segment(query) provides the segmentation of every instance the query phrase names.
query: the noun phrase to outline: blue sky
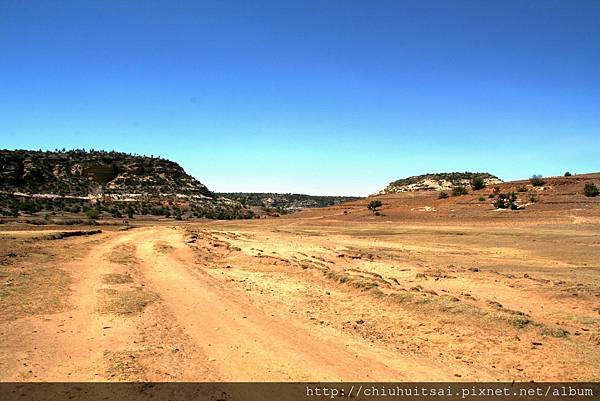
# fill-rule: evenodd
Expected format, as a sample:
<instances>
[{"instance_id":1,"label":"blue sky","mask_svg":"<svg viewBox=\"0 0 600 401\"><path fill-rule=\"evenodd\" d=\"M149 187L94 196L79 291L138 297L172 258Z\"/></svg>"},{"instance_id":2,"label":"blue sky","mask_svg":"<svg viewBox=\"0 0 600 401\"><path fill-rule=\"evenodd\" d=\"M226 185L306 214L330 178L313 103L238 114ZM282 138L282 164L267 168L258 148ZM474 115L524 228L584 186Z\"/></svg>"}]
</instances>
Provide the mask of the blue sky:
<instances>
[{"instance_id":1,"label":"blue sky","mask_svg":"<svg viewBox=\"0 0 600 401\"><path fill-rule=\"evenodd\" d=\"M36 1L0 0L0 148L92 148L162 156L176 161L214 191L262 191L318 194L363 195L375 192L394 179L428 172L449 171L488 171L505 179L527 178L533 174L556 175L568 170L579 173L600 171L600 1L571 0L435 1L351 1L347 0L299 1Z\"/></svg>"}]
</instances>

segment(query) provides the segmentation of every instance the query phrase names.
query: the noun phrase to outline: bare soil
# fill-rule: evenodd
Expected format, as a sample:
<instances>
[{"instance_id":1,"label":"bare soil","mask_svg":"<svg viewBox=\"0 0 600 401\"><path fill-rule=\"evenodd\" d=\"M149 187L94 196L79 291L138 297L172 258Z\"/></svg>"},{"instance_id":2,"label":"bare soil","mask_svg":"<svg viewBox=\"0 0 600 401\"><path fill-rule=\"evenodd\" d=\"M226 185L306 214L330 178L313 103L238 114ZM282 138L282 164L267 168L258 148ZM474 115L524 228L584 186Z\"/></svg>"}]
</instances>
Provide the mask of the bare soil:
<instances>
[{"instance_id":1,"label":"bare soil","mask_svg":"<svg viewBox=\"0 0 600 401\"><path fill-rule=\"evenodd\" d=\"M0 381L153 381L466 380L600 381L600 199L579 196L579 186L590 177L550 180L539 192L539 201L519 211L495 211L489 200L490 188L457 198L438 199L436 192L384 195L380 217L370 213L363 200L278 218L244 221L144 224L131 230L105 229L94 235L54 238L41 228L28 230L8 224L0 226ZM504 184L504 190L520 186L527 182Z\"/></svg>"}]
</instances>

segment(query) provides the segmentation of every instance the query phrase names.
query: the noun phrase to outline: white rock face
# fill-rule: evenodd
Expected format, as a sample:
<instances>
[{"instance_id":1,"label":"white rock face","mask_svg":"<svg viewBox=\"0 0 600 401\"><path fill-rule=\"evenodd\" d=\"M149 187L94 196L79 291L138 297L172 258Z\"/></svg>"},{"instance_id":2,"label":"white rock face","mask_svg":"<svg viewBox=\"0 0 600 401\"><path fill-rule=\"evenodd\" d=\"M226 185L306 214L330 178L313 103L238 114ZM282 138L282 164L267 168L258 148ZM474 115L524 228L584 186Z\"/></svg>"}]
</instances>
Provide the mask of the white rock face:
<instances>
[{"instance_id":1,"label":"white rock face","mask_svg":"<svg viewBox=\"0 0 600 401\"><path fill-rule=\"evenodd\" d=\"M504 182L502 180L488 173L476 173L466 172L464 173L443 173L429 174L418 176L414 176L392 182L385 188L377 193L376 195L405 192L428 191L446 191L458 186L462 186L470 188L472 179L476 177L482 177L487 187Z\"/></svg>"}]
</instances>

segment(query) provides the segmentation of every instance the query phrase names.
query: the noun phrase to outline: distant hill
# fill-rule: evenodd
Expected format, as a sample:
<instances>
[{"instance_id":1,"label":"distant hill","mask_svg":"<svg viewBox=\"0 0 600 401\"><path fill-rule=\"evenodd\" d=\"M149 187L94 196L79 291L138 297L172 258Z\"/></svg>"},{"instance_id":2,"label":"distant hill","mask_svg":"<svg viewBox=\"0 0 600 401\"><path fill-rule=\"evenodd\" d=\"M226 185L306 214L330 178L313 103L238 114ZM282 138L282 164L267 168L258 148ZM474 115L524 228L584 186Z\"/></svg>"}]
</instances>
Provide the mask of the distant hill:
<instances>
[{"instance_id":1,"label":"distant hill","mask_svg":"<svg viewBox=\"0 0 600 401\"><path fill-rule=\"evenodd\" d=\"M391 182L387 187L376 194L385 194L403 192L425 191L436 190L449 190L456 186L469 186L474 177L482 177L487 186L504 182L497 177L488 173L470 172L452 172L450 173L430 173L422 175L408 177Z\"/></svg>"},{"instance_id":2,"label":"distant hill","mask_svg":"<svg viewBox=\"0 0 600 401\"><path fill-rule=\"evenodd\" d=\"M138 215L149 215L182 218L204 217L224 219L253 217L254 213L237 201L215 195L202 183L188 174L176 163L162 158L132 155L120 152L90 151L79 150L61 151L0 150L0 215L17 216L21 213L32 214L41 211L79 213L94 207L101 215L108 213L114 217Z\"/></svg>"},{"instance_id":3,"label":"distant hill","mask_svg":"<svg viewBox=\"0 0 600 401\"><path fill-rule=\"evenodd\" d=\"M200 195L212 197L212 193L200 182L186 173L177 163L165 159L145 156L134 156L121 152L85 151L78 150L61 152L49 152L22 150L11 151L7 150L0 150L0 189L4 191L23 192L29 194L46 194L84 196L95 194L173 194Z\"/></svg>"},{"instance_id":4,"label":"distant hill","mask_svg":"<svg viewBox=\"0 0 600 401\"><path fill-rule=\"evenodd\" d=\"M316 196L300 194L256 193L216 193L220 196L239 201L244 205L249 206L277 209L280 212L291 212L308 208L316 208L336 205L347 201L359 199L358 197L340 196Z\"/></svg>"}]
</instances>

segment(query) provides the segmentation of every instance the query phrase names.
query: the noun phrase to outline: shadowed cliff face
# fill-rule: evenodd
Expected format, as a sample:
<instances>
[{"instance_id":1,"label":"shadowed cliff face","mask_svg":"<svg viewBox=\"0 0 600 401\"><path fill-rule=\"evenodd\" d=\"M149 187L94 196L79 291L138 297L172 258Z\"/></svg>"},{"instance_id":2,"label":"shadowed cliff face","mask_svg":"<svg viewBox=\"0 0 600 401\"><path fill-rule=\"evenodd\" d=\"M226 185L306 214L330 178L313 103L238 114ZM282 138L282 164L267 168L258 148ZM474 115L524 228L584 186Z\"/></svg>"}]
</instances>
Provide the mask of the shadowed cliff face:
<instances>
[{"instance_id":1,"label":"shadowed cliff face","mask_svg":"<svg viewBox=\"0 0 600 401\"><path fill-rule=\"evenodd\" d=\"M178 164L164 159L141 156L132 156L124 153L112 152L84 151L50 152L20 150L14 151L0 150L0 190L9 192L42 193L81 196L92 194L124 194L129 193L152 194L178 193L192 195L212 196L211 192L200 182L186 173Z\"/></svg>"}]
</instances>

